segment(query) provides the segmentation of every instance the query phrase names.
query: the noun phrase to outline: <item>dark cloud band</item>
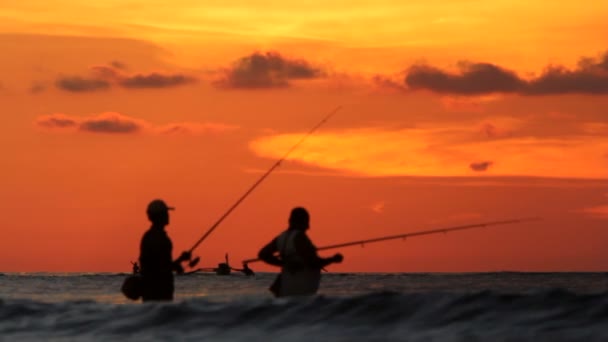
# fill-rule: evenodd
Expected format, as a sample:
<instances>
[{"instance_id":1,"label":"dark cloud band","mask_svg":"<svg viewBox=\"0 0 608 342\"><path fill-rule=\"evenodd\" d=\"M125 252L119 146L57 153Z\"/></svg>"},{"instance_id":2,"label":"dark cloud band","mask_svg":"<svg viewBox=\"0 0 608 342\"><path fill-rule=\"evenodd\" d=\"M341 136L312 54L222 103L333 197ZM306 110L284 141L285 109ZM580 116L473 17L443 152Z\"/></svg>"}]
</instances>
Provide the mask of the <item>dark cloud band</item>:
<instances>
[{"instance_id":1,"label":"dark cloud band","mask_svg":"<svg viewBox=\"0 0 608 342\"><path fill-rule=\"evenodd\" d=\"M472 163L469 165L470 169L474 171L479 172L487 171L493 164L493 162L491 161L482 161L480 162L476 162Z\"/></svg>"},{"instance_id":2,"label":"dark cloud band","mask_svg":"<svg viewBox=\"0 0 608 342\"><path fill-rule=\"evenodd\" d=\"M75 76L77 77L65 77L59 78L56 82L56 86L60 89L67 91L74 92L90 92L108 89L110 87L110 83L105 80L93 78L84 78Z\"/></svg>"},{"instance_id":3,"label":"dark cloud band","mask_svg":"<svg viewBox=\"0 0 608 342\"><path fill-rule=\"evenodd\" d=\"M293 80L312 79L318 78L323 76L323 72L319 69L310 65L307 61L303 60L286 58L276 52L269 52L263 53L257 52L240 59L230 69L226 70L223 78L214 83L216 86L227 88L277 88L289 86L289 81Z\"/></svg>"},{"instance_id":4,"label":"dark cloud band","mask_svg":"<svg viewBox=\"0 0 608 342\"><path fill-rule=\"evenodd\" d=\"M468 95L478 95L496 93L514 93L524 95L594 94L608 94L608 53L598 60L587 58L582 58L576 69L570 70L560 66L551 66L546 68L539 77L528 80L521 78L514 72L496 65L488 63L462 63L460 73L451 73L429 65L417 65L410 67L404 80L404 85L411 90L419 90L423 89L445 94Z\"/></svg>"}]
</instances>

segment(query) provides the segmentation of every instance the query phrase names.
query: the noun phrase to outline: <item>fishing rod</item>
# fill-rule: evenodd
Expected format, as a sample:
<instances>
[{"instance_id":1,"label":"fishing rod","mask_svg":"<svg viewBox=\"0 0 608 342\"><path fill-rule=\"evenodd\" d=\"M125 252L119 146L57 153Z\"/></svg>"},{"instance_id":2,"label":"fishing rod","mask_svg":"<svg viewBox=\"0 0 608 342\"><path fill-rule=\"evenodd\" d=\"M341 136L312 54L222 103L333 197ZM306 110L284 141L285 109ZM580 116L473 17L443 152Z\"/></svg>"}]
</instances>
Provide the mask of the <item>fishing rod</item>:
<instances>
[{"instance_id":1,"label":"fishing rod","mask_svg":"<svg viewBox=\"0 0 608 342\"><path fill-rule=\"evenodd\" d=\"M435 234L440 233L447 233L453 231L493 226L510 224L531 221L538 220L541 218L535 217L531 217L527 218L523 218L498 221L493 221L481 223L449 227L408 233L395 235L386 236L375 238L330 245L318 248L317 251L360 245L363 247L365 244L378 242L397 239L405 239L410 237ZM242 261L243 264L247 264L253 262L262 261L258 258L253 258Z\"/></svg>"},{"instance_id":2,"label":"fishing rod","mask_svg":"<svg viewBox=\"0 0 608 342\"><path fill-rule=\"evenodd\" d=\"M291 147L283 157L276 161L274 165L264 174L219 218L207 231L192 247L189 251L191 253L206 239L233 210L260 184L301 144L321 126L333 116L337 112L341 109L340 105L330 112L316 125L301 138L296 144ZM190 267L192 267L198 263L199 257L198 257L190 261Z\"/></svg>"}]
</instances>

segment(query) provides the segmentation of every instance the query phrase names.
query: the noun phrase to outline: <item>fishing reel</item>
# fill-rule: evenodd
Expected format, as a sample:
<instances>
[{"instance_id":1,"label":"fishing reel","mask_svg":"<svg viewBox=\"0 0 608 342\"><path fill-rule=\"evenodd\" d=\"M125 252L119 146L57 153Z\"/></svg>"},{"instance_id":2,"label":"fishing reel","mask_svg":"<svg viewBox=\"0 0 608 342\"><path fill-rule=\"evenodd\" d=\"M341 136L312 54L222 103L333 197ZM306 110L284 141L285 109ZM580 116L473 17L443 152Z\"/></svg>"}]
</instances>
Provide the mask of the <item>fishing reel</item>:
<instances>
[{"instance_id":1,"label":"fishing reel","mask_svg":"<svg viewBox=\"0 0 608 342\"><path fill-rule=\"evenodd\" d=\"M190 268L194 268L199 262L200 261L200 257L198 256L195 257L190 259L188 263L188 265Z\"/></svg>"}]
</instances>

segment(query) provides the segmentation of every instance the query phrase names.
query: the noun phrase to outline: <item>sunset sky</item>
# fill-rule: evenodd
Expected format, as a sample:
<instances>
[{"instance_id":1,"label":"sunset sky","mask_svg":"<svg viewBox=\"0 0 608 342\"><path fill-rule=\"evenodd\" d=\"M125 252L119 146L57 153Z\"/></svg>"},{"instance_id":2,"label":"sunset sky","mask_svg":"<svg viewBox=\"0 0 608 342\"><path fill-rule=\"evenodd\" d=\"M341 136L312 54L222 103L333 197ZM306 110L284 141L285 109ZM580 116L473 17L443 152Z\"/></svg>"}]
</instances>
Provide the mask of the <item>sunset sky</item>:
<instances>
[{"instance_id":1,"label":"sunset sky","mask_svg":"<svg viewBox=\"0 0 608 342\"><path fill-rule=\"evenodd\" d=\"M328 269L337 272L595 271L608 271L608 1L579 1L513 0L311 1L101 0L92 2L76 0L0 0L0 129L3 236L0 240L0 272L128 272L139 254L139 240L149 225L144 211L149 201L158 197L175 207L168 230L176 255L188 248L258 179L308 131L337 106L342 108L298 149L238 207L196 251L202 266L215 266L229 253L232 266L240 267L240 260L255 257L260 248L286 228L289 212L294 205L308 208L312 217L310 237L319 246L408 232L537 215L541 221L413 238L324 252L342 252L345 261ZM250 266L257 271L275 270L258 262Z\"/></svg>"}]
</instances>

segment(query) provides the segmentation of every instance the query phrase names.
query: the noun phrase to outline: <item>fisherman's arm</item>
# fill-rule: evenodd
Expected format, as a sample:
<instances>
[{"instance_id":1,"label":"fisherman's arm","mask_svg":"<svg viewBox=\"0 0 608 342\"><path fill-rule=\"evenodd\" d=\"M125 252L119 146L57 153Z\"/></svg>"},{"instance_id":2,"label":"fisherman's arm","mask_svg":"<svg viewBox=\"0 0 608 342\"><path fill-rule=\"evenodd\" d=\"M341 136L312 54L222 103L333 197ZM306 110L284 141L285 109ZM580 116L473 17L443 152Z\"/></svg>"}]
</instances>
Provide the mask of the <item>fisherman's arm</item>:
<instances>
[{"instance_id":1,"label":"fisherman's arm","mask_svg":"<svg viewBox=\"0 0 608 342\"><path fill-rule=\"evenodd\" d=\"M332 257L324 258L318 256L316 248L313 244L311 240L304 234L300 234L296 237L294 242L298 253L305 261L308 266L315 268L323 268L333 263L339 263L343 261L343 257L339 252Z\"/></svg>"},{"instance_id":2,"label":"fisherman's arm","mask_svg":"<svg viewBox=\"0 0 608 342\"><path fill-rule=\"evenodd\" d=\"M179 274L184 274L184 269L181 263L187 261L191 259L191 254L189 251L185 251L176 259L172 261L172 252L173 248L171 240L168 237L165 241L165 247L164 245L166 255L166 259L170 264L171 270Z\"/></svg>"},{"instance_id":3,"label":"fisherman's arm","mask_svg":"<svg viewBox=\"0 0 608 342\"><path fill-rule=\"evenodd\" d=\"M334 263L340 263L343 261L343 257L341 253L336 253L334 256L326 258L323 258L319 257L319 267L322 268Z\"/></svg>"},{"instance_id":4,"label":"fisherman's arm","mask_svg":"<svg viewBox=\"0 0 608 342\"><path fill-rule=\"evenodd\" d=\"M184 269L181 263L185 261L189 261L191 258L191 253L188 251L184 251L174 262L173 260L172 266L173 270L177 272L178 274L182 274L184 273Z\"/></svg>"},{"instance_id":5,"label":"fisherman's arm","mask_svg":"<svg viewBox=\"0 0 608 342\"><path fill-rule=\"evenodd\" d=\"M275 238L269 243L260 250L258 254L258 258L267 263L275 266L282 267L284 263L274 254L278 252L277 243L277 239Z\"/></svg>"}]
</instances>

